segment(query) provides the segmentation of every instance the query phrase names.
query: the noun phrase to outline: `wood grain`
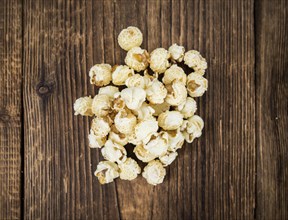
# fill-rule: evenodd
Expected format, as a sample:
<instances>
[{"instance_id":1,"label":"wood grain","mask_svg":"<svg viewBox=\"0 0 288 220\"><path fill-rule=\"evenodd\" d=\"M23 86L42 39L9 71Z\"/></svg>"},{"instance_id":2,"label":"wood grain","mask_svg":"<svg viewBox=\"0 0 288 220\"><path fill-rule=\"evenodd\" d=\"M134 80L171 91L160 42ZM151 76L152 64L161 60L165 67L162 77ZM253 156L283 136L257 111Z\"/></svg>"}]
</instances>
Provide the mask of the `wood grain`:
<instances>
[{"instance_id":1,"label":"wood grain","mask_svg":"<svg viewBox=\"0 0 288 220\"><path fill-rule=\"evenodd\" d=\"M21 94L22 82L22 71L21 73L22 55L22 6L21 1L15 0L2 0L0 3L0 75L1 78L0 83L0 219L19 219L21 214L21 129L22 98Z\"/></svg>"},{"instance_id":2,"label":"wood grain","mask_svg":"<svg viewBox=\"0 0 288 220\"><path fill-rule=\"evenodd\" d=\"M257 219L288 219L288 137L287 133L288 129L288 76L287 72L288 66L288 22L287 18L288 8L288 2L283 0L269 1L265 0L263 1L258 1L256 5L256 19L255 23L256 27L256 64L257 88L256 92L257 114Z\"/></svg>"}]
</instances>

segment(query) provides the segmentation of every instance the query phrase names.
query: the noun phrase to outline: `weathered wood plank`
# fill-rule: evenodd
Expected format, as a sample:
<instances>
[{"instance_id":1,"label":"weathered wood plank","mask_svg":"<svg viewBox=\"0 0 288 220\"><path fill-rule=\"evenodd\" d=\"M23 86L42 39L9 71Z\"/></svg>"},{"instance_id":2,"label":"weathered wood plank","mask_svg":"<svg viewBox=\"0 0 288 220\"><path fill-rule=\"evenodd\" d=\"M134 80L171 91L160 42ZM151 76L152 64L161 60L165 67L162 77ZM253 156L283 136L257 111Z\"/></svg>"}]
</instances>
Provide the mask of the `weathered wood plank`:
<instances>
[{"instance_id":1,"label":"weathered wood plank","mask_svg":"<svg viewBox=\"0 0 288 220\"><path fill-rule=\"evenodd\" d=\"M21 128L22 96L21 92L22 82L22 74L21 70L22 58L22 29L21 25L22 21L22 6L21 1L15 0L1 0L0 5L0 79L0 161L0 219L20 219L21 213Z\"/></svg>"},{"instance_id":2,"label":"weathered wood plank","mask_svg":"<svg viewBox=\"0 0 288 220\"><path fill-rule=\"evenodd\" d=\"M262 1L256 1L256 72L257 76L256 81L257 86L256 90L257 116L257 209L257 219L288 219L288 137L287 133L288 129L288 76L287 72L288 66L288 22L287 18L288 8L288 2L284 0L279 0L271 1L266 0Z\"/></svg>"}]
</instances>

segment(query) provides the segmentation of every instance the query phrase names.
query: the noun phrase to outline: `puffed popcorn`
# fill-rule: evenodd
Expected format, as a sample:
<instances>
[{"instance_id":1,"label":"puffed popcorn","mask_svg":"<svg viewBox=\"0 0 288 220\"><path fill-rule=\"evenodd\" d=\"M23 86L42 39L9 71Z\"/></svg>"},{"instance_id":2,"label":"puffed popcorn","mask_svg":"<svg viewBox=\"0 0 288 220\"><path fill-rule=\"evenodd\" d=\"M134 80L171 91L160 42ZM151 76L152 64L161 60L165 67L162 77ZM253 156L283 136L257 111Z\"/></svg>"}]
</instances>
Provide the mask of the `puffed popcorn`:
<instances>
[{"instance_id":1,"label":"puffed popcorn","mask_svg":"<svg viewBox=\"0 0 288 220\"><path fill-rule=\"evenodd\" d=\"M101 161L97 166L97 168L94 174L98 179L99 180L100 184L104 184L112 182L115 178L119 177L119 168L118 168L117 164L114 163L109 161Z\"/></svg>"},{"instance_id":2,"label":"puffed popcorn","mask_svg":"<svg viewBox=\"0 0 288 220\"><path fill-rule=\"evenodd\" d=\"M138 87L144 89L146 88L150 80L145 77L144 77L139 74L134 74L134 75L130 77L127 80L126 78L125 85L129 88L134 87Z\"/></svg>"},{"instance_id":3,"label":"puffed popcorn","mask_svg":"<svg viewBox=\"0 0 288 220\"><path fill-rule=\"evenodd\" d=\"M188 94L192 97L199 97L203 95L204 94L208 87L208 83L207 79L206 79L202 76L198 74L192 73L190 73L187 78L187 88Z\"/></svg>"},{"instance_id":4,"label":"puffed popcorn","mask_svg":"<svg viewBox=\"0 0 288 220\"><path fill-rule=\"evenodd\" d=\"M112 78L112 74L111 72L112 68L111 65L107 64L96 64L91 68L89 72L90 82L91 84L95 84L97 86L103 86L107 85L111 82Z\"/></svg>"},{"instance_id":5,"label":"puffed popcorn","mask_svg":"<svg viewBox=\"0 0 288 220\"><path fill-rule=\"evenodd\" d=\"M120 179L127 180L132 180L136 178L137 178L138 174L142 173L141 172L141 169L137 162L133 159L128 157L124 163L119 164L120 174Z\"/></svg>"},{"instance_id":6,"label":"puffed popcorn","mask_svg":"<svg viewBox=\"0 0 288 220\"><path fill-rule=\"evenodd\" d=\"M171 55L171 58L173 61L182 62L184 57L185 49L183 46L180 46L175 43L174 44L170 46L168 50Z\"/></svg>"},{"instance_id":7,"label":"puffed popcorn","mask_svg":"<svg viewBox=\"0 0 288 220\"><path fill-rule=\"evenodd\" d=\"M74 104L74 108L75 114L73 115L79 115L79 114L83 116L93 116L92 108L92 104L93 100L90 96L88 97L89 96L85 97L81 97L76 100Z\"/></svg>"},{"instance_id":8,"label":"puffed popcorn","mask_svg":"<svg viewBox=\"0 0 288 220\"><path fill-rule=\"evenodd\" d=\"M139 109L138 110L134 110L135 114L136 116L137 114L137 118L140 122L142 120L146 120L152 117L153 117L153 115L155 111L152 107L145 102L143 102L143 103Z\"/></svg>"},{"instance_id":9,"label":"puffed popcorn","mask_svg":"<svg viewBox=\"0 0 288 220\"><path fill-rule=\"evenodd\" d=\"M92 107L92 112L97 116L102 117L108 115L111 110L112 102L112 101L108 95L104 94L98 94L93 98Z\"/></svg>"},{"instance_id":10,"label":"puffed popcorn","mask_svg":"<svg viewBox=\"0 0 288 220\"><path fill-rule=\"evenodd\" d=\"M136 110L136 109L140 108L140 107L145 100L146 98L146 94L145 90L142 89L137 87L133 87L131 88L126 88L121 91L121 97L124 101L127 107L132 110Z\"/></svg>"},{"instance_id":11,"label":"puffed popcorn","mask_svg":"<svg viewBox=\"0 0 288 220\"><path fill-rule=\"evenodd\" d=\"M167 111L162 113L161 113L158 118L158 121L159 127L163 128L165 130L174 130L180 128L183 122L183 116L180 112L176 111Z\"/></svg>"},{"instance_id":12,"label":"puffed popcorn","mask_svg":"<svg viewBox=\"0 0 288 220\"><path fill-rule=\"evenodd\" d=\"M181 82L177 80L174 80L172 84L170 84L166 85L166 90L167 88L168 93L165 99L165 101L169 104L173 106L177 106L180 105L186 101L187 95L187 90L184 84Z\"/></svg>"},{"instance_id":13,"label":"puffed popcorn","mask_svg":"<svg viewBox=\"0 0 288 220\"><path fill-rule=\"evenodd\" d=\"M152 107L153 108L155 112L154 111L153 116L159 116L161 113L166 111L170 109L170 105L166 102L164 102L160 104L149 104L151 108Z\"/></svg>"},{"instance_id":14,"label":"puffed popcorn","mask_svg":"<svg viewBox=\"0 0 288 220\"><path fill-rule=\"evenodd\" d=\"M95 135L99 137L103 137L107 136L110 131L110 129L111 129L109 124L105 118L97 117L97 116L92 120L91 125L91 129Z\"/></svg>"},{"instance_id":15,"label":"puffed popcorn","mask_svg":"<svg viewBox=\"0 0 288 220\"><path fill-rule=\"evenodd\" d=\"M127 51L134 47L138 47L142 44L143 40L143 36L141 31L136 27L132 26L130 26L121 31L118 36L118 43L121 48Z\"/></svg>"},{"instance_id":16,"label":"puffed popcorn","mask_svg":"<svg viewBox=\"0 0 288 220\"><path fill-rule=\"evenodd\" d=\"M159 159L163 165L165 167L169 165L175 160L178 155L178 153L176 152L168 152L168 153L160 157L159 158Z\"/></svg>"},{"instance_id":17,"label":"puffed popcorn","mask_svg":"<svg viewBox=\"0 0 288 220\"><path fill-rule=\"evenodd\" d=\"M162 164L159 160L154 160L150 162L149 162L147 166L145 167L143 172L142 175L147 181L149 184L156 185L162 183L166 174L166 171Z\"/></svg>"},{"instance_id":18,"label":"puffed popcorn","mask_svg":"<svg viewBox=\"0 0 288 220\"><path fill-rule=\"evenodd\" d=\"M110 131L108 139L123 146L125 146L128 142L128 137L124 134L119 131L118 130L115 125L112 125L111 127L111 131Z\"/></svg>"},{"instance_id":19,"label":"puffed popcorn","mask_svg":"<svg viewBox=\"0 0 288 220\"><path fill-rule=\"evenodd\" d=\"M157 120L153 117L146 120L140 121L135 127L135 134L136 140L140 141L145 144L149 141L152 135L157 132L158 129L158 127L159 129Z\"/></svg>"},{"instance_id":20,"label":"puffed popcorn","mask_svg":"<svg viewBox=\"0 0 288 220\"><path fill-rule=\"evenodd\" d=\"M182 147L184 143L184 139L185 141L183 134L180 129L175 130L167 131L166 131L168 135L168 150L172 152L176 152L178 149L182 148Z\"/></svg>"},{"instance_id":21,"label":"puffed popcorn","mask_svg":"<svg viewBox=\"0 0 288 220\"><path fill-rule=\"evenodd\" d=\"M169 60L168 59L170 58L170 54L166 49L162 48L158 48L154 50L153 50L150 55L150 67L154 72L159 73L164 73L166 69L170 66Z\"/></svg>"},{"instance_id":22,"label":"puffed popcorn","mask_svg":"<svg viewBox=\"0 0 288 220\"><path fill-rule=\"evenodd\" d=\"M163 103L165 98L167 94L167 91L164 85L158 79L154 79L145 91L146 91L147 99L151 104L159 104Z\"/></svg>"},{"instance_id":23,"label":"puffed popcorn","mask_svg":"<svg viewBox=\"0 0 288 220\"><path fill-rule=\"evenodd\" d=\"M114 95L119 92L119 88L115 86L107 86L105 87L101 87L98 92L98 94L104 94L108 96L110 97L108 98L114 99Z\"/></svg>"},{"instance_id":24,"label":"puffed popcorn","mask_svg":"<svg viewBox=\"0 0 288 220\"><path fill-rule=\"evenodd\" d=\"M134 131L134 127L136 126L137 122L137 120L134 114L132 114L129 110L125 109L119 111L115 117L114 122L115 126L119 132L120 130L121 132L122 133L128 135L133 133Z\"/></svg>"},{"instance_id":25,"label":"puffed popcorn","mask_svg":"<svg viewBox=\"0 0 288 220\"><path fill-rule=\"evenodd\" d=\"M129 68L128 66L124 65L117 65L112 68L112 83L119 86L121 85L125 85L125 81L130 77L134 75L134 70Z\"/></svg>"},{"instance_id":26,"label":"puffed popcorn","mask_svg":"<svg viewBox=\"0 0 288 220\"><path fill-rule=\"evenodd\" d=\"M202 118L201 117L197 115L194 115L187 120L187 124L185 130L184 129L183 134L185 138L185 139L188 143L192 143L194 139L200 137L202 134L202 130L204 126L204 122Z\"/></svg>"},{"instance_id":27,"label":"puffed popcorn","mask_svg":"<svg viewBox=\"0 0 288 220\"><path fill-rule=\"evenodd\" d=\"M167 132L165 132L161 131L163 132L153 134L150 139L148 143L144 145L144 148L149 152L152 154L157 156L158 157L162 156L166 154L168 149L168 144L169 140Z\"/></svg>"},{"instance_id":28,"label":"puffed popcorn","mask_svg":"<svg viewBox=\"0 0 288 220\"><path fill-rule=\"evenodd\" d=\"M153 154L146 150L143 146L143 144L140 144L136 145L136 146L133 151L138 159L142 161L143 162L147 163L155 159L156 157L157 159L157 156Z\"/></svg>"},{"instance_id":29,"label":"puffed popcorn","mask_svg":"<svg viewBox=\"0 0 288 220\"><path fill-rule=\"evenodd\" d=\"M118 96L116 99L115 97L112 103L112 109L117 112L121 111L122 110L126 107L125 101L120 97L122 96Z\"/></svg>"},{"instance_id":30,"label":"puffed popcorn","mask_svg":"<svg viewBox=\"0 0 288 220\"><path fill-rule=\"evenodd\" d=\"M170 68L165 71L164 76L162 80L164 84L171 84L174 80L178 80L179 81L185 85L186 85L186 81L187 77L183 69L178 66L175 64L170 67Z\"/></svg>"},{"instance_id":31,"label":"puffed popcorn","mask_svg":"<svg viewBox=\"0 0 288 220\"><path fill-rule=\"evenodd\" d=\"M205 58L203 58L199 52L195 50L189 50L191 51L187 51L184 56L184 63L196 71L201 70L206 70L207 68L207 63Z\"/></svg>"},{"instance_id":32,"label":"puffed popcorn","mask_svg":"<svg viewBox=\"0 0 288 220\"><path fill-rule=\"evenodd\" d=\"M190 117L193 116L197 109L197 105L196 101L192 98L191 97L187 97L186 102L185 102L180 105L176 107L176 110L180 111L180 112L183 116L185 119Z\"/></svg>"},{"instance_id":33,"label":"puffed popcorn","mask_svg":"<svg viewBox=\"0 0 288 220\"><path fill-rule=\"evenodd\" d=\"M124 61L125 61L126 65L138 72L139 72L146 69L148 67L149 63L149 54L146 50L142 49L139 47L134 47L128 51Z\"/></svg>"},{"instance_id":34,"label":"puffed popcorn","mask_svg":"<svg viewBox=\"0 0 288 220\"><path fill-rule=\"evenodd\" d=\"M99 148L103 147L106 142L106 138L107 140L106 136L103 137L95 135L93 131L94 130L90 130L90 134L88 135L89 147L92 148Z\"/></svg>"},{"instance_id":35,"label":"puffed popcorn","mask_svg":"<svg viewBox=\"0 0 288 220\"><path fill-rule=\"evenodd\" d=\"M105 159L112 162L116 162L119 164L125 162L125 161L127 158L127 153L125 148L121 145L112 141L113 140L108 139L105 144L103 148L102 147L101 152L104 158Z\"/></svg>"}]
</instances>

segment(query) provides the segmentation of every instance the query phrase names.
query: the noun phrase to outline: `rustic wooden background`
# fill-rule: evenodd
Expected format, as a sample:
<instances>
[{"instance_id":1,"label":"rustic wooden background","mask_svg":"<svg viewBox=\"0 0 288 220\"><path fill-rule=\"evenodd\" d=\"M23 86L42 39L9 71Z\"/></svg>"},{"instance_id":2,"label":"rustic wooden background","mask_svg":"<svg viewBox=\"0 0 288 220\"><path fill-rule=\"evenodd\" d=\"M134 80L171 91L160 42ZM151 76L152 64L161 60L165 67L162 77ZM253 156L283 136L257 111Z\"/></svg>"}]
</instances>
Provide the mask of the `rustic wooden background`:
<instances>
[{"instance_id":1,"label":"rustic wooden background","mask_svg":"<svg viewBox=\"0 0 288 220\"><path fill-rule=\"evenodd\" d=\"M288 0L121 0L0 0L0 211L0 219L156 219L288 219L288 80ZM167 47L176 42L190 49L198 49L207 59L209 66L206 76L209 81L209 90L199 101L199 113L205 120L204 134L200 139L182 149L176 162L167 169L168 173L163 184L155 187L148 185L142 177L132 182L118 180L114 183L101 186L92 174L99 160L99 151L88 149L87 135L89 131L89 122L87 118L73 116L73 103L77 97L95 93L96 89L90 85L87 73L93 64L104 62L113 64L123 62L125 53L117 44L117 36L120 30L130 25L138 26L144 33L143 47L150 51L157 47Z\"/></svg>"}]
</instances>

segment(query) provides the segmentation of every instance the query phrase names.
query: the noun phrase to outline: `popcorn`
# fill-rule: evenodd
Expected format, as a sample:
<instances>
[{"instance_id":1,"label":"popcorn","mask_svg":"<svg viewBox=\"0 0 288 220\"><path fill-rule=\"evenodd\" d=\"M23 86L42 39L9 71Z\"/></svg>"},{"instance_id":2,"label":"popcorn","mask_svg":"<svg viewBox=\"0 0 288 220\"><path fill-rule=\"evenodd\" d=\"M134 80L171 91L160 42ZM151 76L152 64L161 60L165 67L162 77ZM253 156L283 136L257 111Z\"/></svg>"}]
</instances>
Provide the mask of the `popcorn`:
<instances>
[{"instance_id":1,"label":"popcorn","mask_svg":"<svg viewBox=\"0 0 288 220\"><path fill-rule=\"evenodd\" d=\"M192 116L193 116L197 109L197 105L196 101L192 98L191 97L187 97L186 102L185 102L180 105L176 107L176 111L177 110L182 114L184 118L188 118Z\"/></svg>"},{"instance_id":2,"label":"popcorn","mask_svg":"<svg viewBox=\"0 0 288 220\"><path fill-rule=\"evenodd\" d=\"M124 101L126 105L129 109L135 110L139 108L145 100L146 96L146 94L145 90L135 87L131 87L133 88L126 88L121 91L121 97Z\"/></svg>"},{"instance_id":3,"label":"popcorn","mask_svg":"<svg viewBox=\"0 0 288 220\"><path fill-rule=\"evenodd\" d=\"M179 67L175 64L170 67L170 68L165 71L164 76L162 80L164 84L173 84L171 83L175 80L177 80L185 85L186 85L186 78L187 78L185 73L183 69Z\"/></svg>"},{"instance_id":4,"label":"popcorn","mask_svg":"<svg viewBox=\"0 0 288 220\"><path fill-rule=\"evenodd\" d=\"M174 130L180 128L183 122L183 116L180 112L176 111L168 111L161 113L158 118L158 120L159 126L165 130Z\"/></svg>"},{"instance_id":5,"label":"popcorn","mask_svg":"<svg viewBox=\"0 0 288 220\"><path fill-rule=\"evenodd\" d=\"M171 55L171 58L173 61L182 62L184 57L185 48L182 46L180 46L175 43L176 44L171 45L168 50Z\"/></svg>"},{"instance_id":6,"label":"popcorn","mask_svg":"<svg viewBox=\"0 0 288 220\"><path fill-rule=\"evenodd\" d=\"M192 97L199 97L203 95L207 89L208 87L208 83L207 79L206 79L202 76L194 73L190 73L187 78L187 88L188 94Z\"/></svg>"},{"instance_id":7,"label":"popcorn","mask_svg":"<svg viewBox=\"0 0 288 220\"><path fill-rule=\"evenodd\" d=\"M130 77L134 75L134 70L129 68L128 66L124 65L118 65L120 66L115 66L112 72L112 83L115 85L125 85L125 81Z\"/></svg>"},{"instance_id":8,"label":"popcorn","mask_svg":"<svg viewBox=\"0 0 288 220\"><path fill-rule=\"evenodd\" d=\"M159 159L163 165L165 167L169 165L175 160L178 155L178 153L176 152L170 152L160 157L159 158Z\"/></svg>"},{"instance_id":9,"label":"popcorn","mask_svg":"<svg viewBox=\"0 0 288 220\"><path fill-rule=\"evenodd\" d=\"M104 146L101 150L101 152L104 158L105 159L112 162L116 162L119 164L125 162L126 158L127 159L126 155L127 155L126 149L121 145L112 141L113 140L108 139L105 144Z\"/></svg>"},{"instance_id":10,"label":"popcorn","mask_svg":"<svg viewBox=\"0 0 288 220\"><path fill-rule=\"evenodd\" d=\"M205 71L207 68L207 64L206 60L202 57L198 51L194 50L189 50L191 51L187 51L184 56L184 60L185 64L189 66L191 68L195 70L193 71Z\"/></svg>"},{"instance_id":11,"label":"popcorn","mask_svg":"<svg viewBox=\"0 0 288 220\"><path fill-rule=\"evenodd\" d=\"M101 87L98 92L98 94L102 94L106 95L110 98L113 99L115 94L119 92L119 88L114 86L108 86L104 87Z\"/></svg>"},{"instance_id":12,"label":"popcorn","mask_svg":"<svg viewBox=\"0 0 288 220\"><path fill-rule=\"evenodd\" d=\"M129 50L125 58L125 63L131 68L139 72L146 69L147 68L149 63L148 64L149 55L147 51L142 49L139 47L133 47L133 48Z\"/></svg>"},{"instance_id":13,"label":"popcorn","mask_svg":"<svg viewBox=\"0 0 288 220\"><path fill-rule=\"evenodd\" d=\"M103 86L108 85L111 81L112 80L111 65L107 64L96 64L91 68L89 72L90 82L91 84L95 84L97 86Z\"/></svg>"},{"instance_id":14,"label":"popcorn","mask_svg":"<svg viewBox=\"0 0 288 220\"><path fill-rule=\"evenodd\" d=\"M104 184L112 182L115 178L119 177L119 169L117 165L117 164L114 163L109 161L101 161L97 166L97 168L94 174L98 179L100 183L100 184Z\"/></svg>"},{"instance_id":15,"label":"popcorn","mask_svg":"<svg viewBox=\"0 0 288 220\"><path fill-rule=\"evenodd\" d=\"M128 135L133 133L134 131L134 127L135 127L137 123L137 119L136 119L135 115L134 115L128 110L124 110L126 109L119 111L116 116L114 120L115 127L116 127L118 131L121 131L121 133L126 134Z\"/></svg>"},{"instance_id":16,"label":"popcorn","mask_svg":"<svg viewBox=\"0 0 288 220\"><path fill-rule=\"evenodd\" d=\"M152 135L149 142L148 143L144 145L144 148L150 153L157 156L158 157L162 156L166 154L168 149L168 135L167 133L162 131L163 132L157 133Z\"/></svg>"},{"instance_id":17,"label":"popcorn","mask_svg":"<svg viewBox=\"0 0 288 220\"><path fill-rule=\"evenodd\" d=\"M93 98L92 107L92 112L97 116L102 117L108 115L111 109L112 102L109 96L105 94L98 94Z\"/></svg>"},{"instance_id":18,"label":"popcorn","mask_svg":"<svg viewBox=\"0 0 288 220\"><path fill-rule=\"evenodd\" d=\"M147 181L148 183L152 185L156 185L162 183L166 174L166 171L161 162L158 161L160 160L154 160L150 162L149 162L147 166L145 167L143 172L142 175Z\"/></svg>"},{"instance_id":19,"label":"popcorn","mask_svg":"<svg viewBox=\"0 0 288 220\"><path fill-rule=\"evenodd\" d=\"M133 48L134 47L138 47L142 44L143 40L143 36L140 30L136 27L131 26L124 29L122 30L118 36L118 43L121 48L127 51Z\"/></svg>"},{"instance_id":20,"label":"popcorn","mask_svg":"<svg viewBox=\"0 0 288 220\"><path fill-rule=\"evenodd\" d=\"M159 104L163 103L165 98L167 94L167 91L165 87L158 79L154 79L152 83L150 84L146 90L147 98L148 101L153 104Z\"/></svg>"},{"instance_id":21,"label":"popcorn","mask_svg":"<svg viewBox=\"0 0 288 220\"><path fill-rule=\"evenodd\" d=\"M117 176L124 180L134 180L141 172L138 162L148 163L141 174L149 184L156 185L162 183L166 174L165 167L171 164L178 156L177 150L182 148L185 140L189 143L201 136L204 125L204 121L198 115L194 115L197 109L197 102L192 98L202 96L208 87L208 81L203 76L207 68L207 62L198 51L192 50L185 52L185 48L176 44L171 45L168 50L161 48L157 48L149 54L145 49L140 48L144 37L138 28L131 26L121 31L118 37L118 42L121 48L127 51L124 65L96 64L89 70L90 83L100 87L98 93L93 99L89 96L78 98L74 104L75 115L79 115L94 117L91 123L91 128L88 137L90 148L101 148L101 153L105 160L98 164L95 174L101 184L111 183ZM125 147L128 143L135 145L133 152L137 156L135 160L127 156ZM185 64L192 68L193 72L187 75L179 64L183 59ZM111 81L115 86L111 86Z\"/></svg>"},{"instance_id":22,"label":"popcorn","mask_svg":"<svg viewBox=\"0 0 288 220\"><path fill-rule=\"evenodd\" d=\"M141 172L141 169L135 160L131 158L127 158L125 162L121 164L119 164L120 172L120 179L127 180L132 180L136 178L137 178L138 174L142 173Z\"/></svg>"},{"instance_id":23,"label":"popcorn","mask_svg":"<svg viewBox=\"0 0 288 220\"><path fill-rule=\"evenodd\" d=\"M169 53L166 49L162 48L156 48L150 55L150 67L154 72L159 73L164 73L166 69L170 66L170 64L168 60L170 58L170 54Z\"/></svg>"},{"instance_id":24,"label":"popcorn","mask_svg":"<svg viewBox=\"0 0 288 220\"><path fill-rule=\"evenodd\" d=\"M187 90L184 84L177 80L174 80L172 84L166 85L166 90L167 88L168 93L165 99L165 101L169 104L173 106L177 106L182 104L186 100L187 96Z\"/></svg>"},{"instance_id":25,"label":"popcorn","mask_svg":"<svg viewBox=\"0 0 288 220\"><path fill-rule=\"evenodd\" d=\"M83 97L79 98L75 101L74 106L75 115L79 115L79 114L83 116L93 116L92 107L92 103L93 99L89 96L90 97Z\"/></svg>"}]
</instances>

